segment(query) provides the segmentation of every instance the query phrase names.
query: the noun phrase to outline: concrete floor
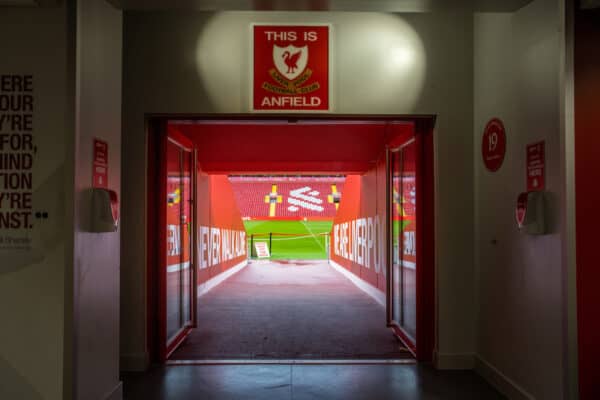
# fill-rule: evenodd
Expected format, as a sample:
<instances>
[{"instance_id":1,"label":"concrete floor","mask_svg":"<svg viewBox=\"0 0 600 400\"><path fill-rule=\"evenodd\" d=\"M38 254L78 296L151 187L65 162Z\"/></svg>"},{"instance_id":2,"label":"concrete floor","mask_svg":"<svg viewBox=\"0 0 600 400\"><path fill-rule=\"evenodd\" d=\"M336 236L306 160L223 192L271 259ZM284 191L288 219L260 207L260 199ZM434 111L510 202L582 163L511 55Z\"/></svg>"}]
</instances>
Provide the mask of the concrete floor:
<instances>
[{"instance_id":1,"label":"concrete floor","mask_svg":"<svg viewBox=\"0 0 600 400\"><path fill-rule=\"evenodd\" d=\"M481 378L471 371L438 371L427 365L360 365L356 366L256 365L241 365L237 366L182 366L158 367L144 374L127 374L123 376L125 400L185 400L210 399L283 400L287 399L378 400L392 399L413 400L439 400L443 399L466 400L493 400L505 399Z\"/></svg>"},{"instance_id":2,"label":"concrete floor","mask_svg":"<svg viewBox=\"0 0 600 400\"><path fill-rule=\"evenodd\" d=\"M254 262L199 299L198 304L198 327L172 356L171 360L228 359L357 359L407 358L411 356L386 326L385 309L324 261L299 261L295 262Z\"/></svg>"},{"instance_id":3,"label":"concrete floor","mask_svg":"<svg viewBox=\"0 0 600 400\"><path fill-rule=\"evenodd\" d=\"M361 354L385 356L406 356L385 325L384 309L343 277L323 263L291 264L252 264L199 300L200 328L175 355L180 359L213 358L298 358L346 354L358 359ZM288 364L268 365L246 364L242 365L199 365L157 366L144 373L127 373L122 376L125 400L195 400L199 399L264 400L310 399L353 400L394 399L413 400L497 400L505 398L472 371L438 371L427 365L412 364L398 365L309 365Z\"/></svg>"}]
</instances>

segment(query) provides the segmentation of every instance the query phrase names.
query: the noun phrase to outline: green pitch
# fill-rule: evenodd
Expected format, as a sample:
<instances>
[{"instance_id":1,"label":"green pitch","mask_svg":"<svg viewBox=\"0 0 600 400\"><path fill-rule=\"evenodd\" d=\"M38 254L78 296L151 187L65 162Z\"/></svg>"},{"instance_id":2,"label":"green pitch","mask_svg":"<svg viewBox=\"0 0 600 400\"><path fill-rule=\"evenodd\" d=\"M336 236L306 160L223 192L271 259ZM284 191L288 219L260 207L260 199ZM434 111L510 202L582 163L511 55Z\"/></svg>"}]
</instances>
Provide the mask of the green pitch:
<instances>
[{"instance_id":1,"label":"green pitch","mask_svg":"<svg viewBox=\"0 0 600 400\"><path fill-rule=\"evenodd\" d=\"M326 237L319 233L330 233L332 228L333 221L290 221L254 220L252 221L244 221L248 242L250 246L250 238L252 234L267 234L267 236L256 236L253 242L264 242L269 243L268 233L272 232L273 234L271 253L271 259L327 259L327 254ZM298 234L298 237L291 236L277 235L277 233L290 234Z\"/></svg>"}]
</instances>

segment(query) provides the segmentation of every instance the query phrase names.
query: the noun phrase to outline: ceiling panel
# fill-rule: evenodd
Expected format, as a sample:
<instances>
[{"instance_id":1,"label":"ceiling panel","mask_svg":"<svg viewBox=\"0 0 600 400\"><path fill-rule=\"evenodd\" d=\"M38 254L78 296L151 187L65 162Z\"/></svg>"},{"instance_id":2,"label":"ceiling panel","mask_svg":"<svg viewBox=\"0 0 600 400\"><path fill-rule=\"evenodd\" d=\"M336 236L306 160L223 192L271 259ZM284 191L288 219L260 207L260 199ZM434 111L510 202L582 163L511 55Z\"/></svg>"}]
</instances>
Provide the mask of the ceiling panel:
<instances>
[{"instance_id":1,"label":"ceiling panel","mask_svg":"<svg viewBox=\"0 0 600 400\"><path fill-rule=\"evenodd\" d=\"M400 0L257 0L251 1L245 0L113 0L112 3L118 2L126 9L189 9L205 11L329 11L358 11L381 12L420 12L443 11L461 11L472 12L476 11L497 12L509 12L514 11L531 2L531 0Z\"/></svg>"},{"instance_id":2,"label":"ceiling panel","mask_svg":"<svg viewBox=\"0 0 600 400\"><path fill-rule=\"evenodd\" d=\"M580 5L582 9L591 9L600 8L600 0L581 0Z\"/></svg>"},{"instance_id":3,"label":"ceiling panel","mask_svg":"<svg viewBox=\"0 0 600 400\"><path fill-rule=\"evenodd\" d=\"M262 123L258 122L248 123L231 122L213 123L169 123L169 131L179 133L191 139L197 149L200 166L204 172L214 174L267 173L289 173L294 172L328 174L362 174L369 170L383 153L386 144L392 144L399 140L405 140L413 134L413 123L369 122L358 123L330 122L332 123L298 121L293 123L279 122Z\"/></svg>"},{"instance_id":4,"label":"ceiling panel","mask_svg":"<svg viewBox=\"0 0 600 400\"><path fill-rule=\"evenodd\" d=\"M0 6L33 6L37 5L37 1L33 0L0 0Z\"/></svg>"},{"instance_id":5,"label":"ceiling panel","mask_svg":"<svg viewBox=\"0 0 600 400\"><path fill-rule=\"evenodd\" d=\"M61 4L63 2L60 0L0 0L0 7L34 7L38 6L43 7L51 7L56 6Z\"/></svg>"}]
</instances>

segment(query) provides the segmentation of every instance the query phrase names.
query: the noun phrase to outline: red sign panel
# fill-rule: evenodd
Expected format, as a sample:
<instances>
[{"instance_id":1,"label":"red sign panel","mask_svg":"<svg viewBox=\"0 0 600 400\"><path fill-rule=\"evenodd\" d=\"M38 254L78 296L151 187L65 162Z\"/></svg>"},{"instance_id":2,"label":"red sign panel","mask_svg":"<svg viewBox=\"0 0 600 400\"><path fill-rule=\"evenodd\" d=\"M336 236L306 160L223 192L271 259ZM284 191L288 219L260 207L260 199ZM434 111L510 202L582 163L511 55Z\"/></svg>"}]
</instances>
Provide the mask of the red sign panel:
<instances>
[{"instance_id":1,"label":"red sign panel","mask_svg":"<svg viewBox=\"0 0 600 400\"><path fill-rule=\"evenodd\" d=\"M545 188L545 141L535 143L527 145L527 191L543 191Z\"/></svg>"},{"instance_id":2,"label":"red sign panel","mask_svg":"<svg viewBox=\"0 0 600 400\"><path fill-rule=\"evenodd\" d=\"M329 88L329 40L330 34L328 25L312 26L272 25L254 25L253 30L253 52L254 58L252 91L252 109L259 111L286 111L290 110L299 111L326 111L330 109Z\"/></svg>"},{"instance_id":3,"label":"red sign panel","mask_svg":"<svg viewBox=\"0 0 600 400\"><path fill-rule=\"evenodd\" d=\"M105 142L94 138L93 149L93 188L108 188L108 144Z\"/></svg>"},{"instance_id":4,"label":"red sign panel","mask_svg":"<svg viewBox=\"0 0 600 400\"><path fill-rule=\"evenodd\" d=\"M506 137L504 125L500 119L492 119L487 124L484 131L482 142L482 155L485 166L489 171L496 172L501 166L505 157L506 147Z\"/></svg>"},{"instance_id":5,"label":"red sign panel","mask_svg":"<svg viewBox=\"0 0 600 400\"><path fill-rule=\"evenodd\" d=\"M267 243L263 242L255 242L254 245L255 245L256 253L258 258L266 258L270 257L269 250Z\"/></svg>"}]
</instances>

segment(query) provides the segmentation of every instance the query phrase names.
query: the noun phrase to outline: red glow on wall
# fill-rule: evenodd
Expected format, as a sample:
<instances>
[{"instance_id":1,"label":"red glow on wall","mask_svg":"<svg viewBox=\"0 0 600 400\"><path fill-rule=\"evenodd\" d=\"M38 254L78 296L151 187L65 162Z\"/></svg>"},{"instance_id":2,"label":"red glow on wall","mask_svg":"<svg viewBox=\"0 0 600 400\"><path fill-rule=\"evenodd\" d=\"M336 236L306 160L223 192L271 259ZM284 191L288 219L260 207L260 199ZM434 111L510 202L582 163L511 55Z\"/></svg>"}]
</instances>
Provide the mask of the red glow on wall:
<instances>
[{"instance_id":1,"label":"red glow on wall","mask_svg":"<svg viewBox=\"0 0 600 400\"><path fill-rule=\"evenodd\" d=\"M600 170L598 166L598 148L600 148L600 114L597 109L600 102L600 53L597 48L600 41L600 10L577 10L575 17L575 165L576 207L577 316L578 322L579 398L583 400L600 399L600 369L597 365L597 361L600 357L600 320L597 316L600 305L600 292L597 287L600 279L597 257L597 234L600 217L596 209L600 201L600 193L594 183L600 181Z\"/></svg>"}]
</instances>

